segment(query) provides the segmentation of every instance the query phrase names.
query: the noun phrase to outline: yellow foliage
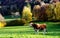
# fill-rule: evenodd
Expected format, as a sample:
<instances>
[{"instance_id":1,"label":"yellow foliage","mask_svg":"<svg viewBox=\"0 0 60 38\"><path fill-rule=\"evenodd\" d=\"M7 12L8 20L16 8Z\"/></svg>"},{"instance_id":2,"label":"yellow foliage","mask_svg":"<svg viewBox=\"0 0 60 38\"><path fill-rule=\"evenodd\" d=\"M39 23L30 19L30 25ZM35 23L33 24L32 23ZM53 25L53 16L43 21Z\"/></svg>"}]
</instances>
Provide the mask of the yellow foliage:
<instances>
[{"instance_id":1,"label":"yellow foliage","mask_svg":"<svg viewBox=\"0 0 60 38\"><path fill-rule=\"evenodd\" d=\"M60 2L57 2L56 5L55 9L54 10L54 11L56 15L56 19L59 20L60 20Z\"/></svg>"},{"instance_id":2,"label":"yellow foliage","mask_svg":"<svg viewBox=\"0 0 60 38\"><path fill-rule=\"evenodd\" d=\"M30 22L28 21L32 21L32 16L31 9L30 8L25 6L23 10L22 17L23 18L27 21Z\"/></svg>"},{"instance_id":3,"label":"yellow foliage","mask_svg":"<svg viewBox=\"0 0 60 38\"><path fill-rule=\"evenodd\" d=\"M0 22L0 28L4 27L6 24L5 22Z\"/></svg>"},{"instance_id":4,"label":"yellow foliage","mask_svg":"<svg viewBox=\"0 0 60 38\"><path fill-rule=\"evenodd\" d=\"M53 12L54 6L51 4L49 4L46 8L46 15L47 13L48 20L52 20L54 12L53 14Z\"/></svg>"}]
</instances>

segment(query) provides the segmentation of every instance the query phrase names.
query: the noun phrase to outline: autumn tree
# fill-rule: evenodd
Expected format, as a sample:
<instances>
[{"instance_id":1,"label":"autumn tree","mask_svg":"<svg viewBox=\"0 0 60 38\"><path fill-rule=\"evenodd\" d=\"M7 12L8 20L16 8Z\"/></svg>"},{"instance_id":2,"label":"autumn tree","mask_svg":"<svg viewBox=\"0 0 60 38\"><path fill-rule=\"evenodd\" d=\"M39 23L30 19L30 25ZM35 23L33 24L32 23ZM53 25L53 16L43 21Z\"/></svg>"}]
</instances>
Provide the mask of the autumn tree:
<instances>
[{"instance_id":1,"label":"autumn tree","mask_svg":"<svg viewBox=\"0 0 60 38\"><path fill-rule=\"evenodd\" d=\"M60 2L58 2L55 4L55 8L54 11L56 15L56 20L60 20Z\"/></svg>"},{"instance_id":2,"label":"autumn tree","mask_svg":"<svg viewBox=\"0 0 60 38\"><path fill-rule=\"evenodd\" d=\"M22 18L26 20L28 22L32 21L32 16L31 9L29 3L28 3L26 7L25 5L22 13Z\"/></svg>"}]
</instances>

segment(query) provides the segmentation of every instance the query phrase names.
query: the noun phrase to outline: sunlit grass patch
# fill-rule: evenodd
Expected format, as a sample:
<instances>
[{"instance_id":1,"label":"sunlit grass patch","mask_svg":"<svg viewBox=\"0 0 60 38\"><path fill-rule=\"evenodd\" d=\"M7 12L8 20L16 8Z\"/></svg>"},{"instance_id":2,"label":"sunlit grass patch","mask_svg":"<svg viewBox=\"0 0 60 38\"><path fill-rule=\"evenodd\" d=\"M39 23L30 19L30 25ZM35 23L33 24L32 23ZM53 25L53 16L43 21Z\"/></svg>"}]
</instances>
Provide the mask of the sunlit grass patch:
<instances>
[{"instance_id":1,"label":"sunlit grass patch","mask_svg":"<svg viewBox=\"0 0 60 38\"><path fill-rule=\"evenodd\" d=\"M26 35L14 34L8 35L10 34L4 34L6 35L0 37L2 37L6 38L4 37L9 38L60 38L60 36L54 36L42 35L27 35L26 33Z\"/></svg>"}]
</instances>

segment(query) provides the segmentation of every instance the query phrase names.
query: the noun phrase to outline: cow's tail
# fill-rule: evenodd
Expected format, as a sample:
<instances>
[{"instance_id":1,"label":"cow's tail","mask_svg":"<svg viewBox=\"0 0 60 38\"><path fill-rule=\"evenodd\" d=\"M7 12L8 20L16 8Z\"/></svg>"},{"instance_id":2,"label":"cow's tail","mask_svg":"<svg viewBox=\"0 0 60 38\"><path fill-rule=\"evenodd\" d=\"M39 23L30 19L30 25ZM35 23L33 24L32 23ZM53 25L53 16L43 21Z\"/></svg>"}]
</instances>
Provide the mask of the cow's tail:
<instances>
[{"instance_id":1,"label":"cow's tail","mask_svg":"<svg viewBox=\"0 0 60 38\"><path fill-rule=\"evenodd\" d=\"M46 28L46 23L44 23L44 27Z\"/></svg>"},{"instance_id":2,"label":"cow's tail","mask_svg":"<svg viewBox=\"0 0 60 38\"><path fill-rule=\"evenodd\" d=\"M46 26L46 23L43 24Z\"/></svg>"}]
</instances>

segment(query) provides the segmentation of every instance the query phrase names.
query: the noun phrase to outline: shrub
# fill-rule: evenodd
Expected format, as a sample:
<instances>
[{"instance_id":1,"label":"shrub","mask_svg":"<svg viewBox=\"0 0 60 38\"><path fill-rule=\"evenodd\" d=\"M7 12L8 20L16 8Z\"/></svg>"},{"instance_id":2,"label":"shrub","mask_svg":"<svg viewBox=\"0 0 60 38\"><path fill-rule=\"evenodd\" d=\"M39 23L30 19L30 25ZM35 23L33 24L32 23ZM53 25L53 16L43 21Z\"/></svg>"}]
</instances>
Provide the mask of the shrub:
<instances>
[{"instance_id":1,"label":"shrub","mask_svg":"<svg viewBox=\"0 0 60 38\"><path fill-rule=\"evenodd\" d=\"M39 5L35 5L33 9L33 16L36 21L39 17L41 12L40 9L41 11L41 6Z\"/></svg>"},{"instance_id":2,"label":"shrub","mask_svg":"<svg viewBox=\"0 0 60 38\"><path fill-rule=\"evenodd\" d=\"M23 10L22 17L24 19L28 22L32 21L32 15L30 7L25 6Z\"/></svg>"},{"instance_id":3,"label":"shrub","mask_svg":"<svg viewBox=\"0 0 60 38\"><path fill-rule=\"evenodd\" d=\"M6 26L22 26L27 23L26 22L24 19L19 19L21 20L15 20L8 22Z\"/></svg>"},{"instance_id":4,"label":"shrub","mask_svg":"<svg viewBox=\"0 0 60 38\"><path fill-rule=\"evenodd\" d=\"M6 27L6 22L4 22L0 21L0 28L4 27L5 25Z\"/></svg>"},{"instance_id":5,"label":"shrub","mask_svg":"<svg viewBox=\"0 0 60 38\"><path fill-rule=\"evenodd\" d=\"M56 6L54 10L56 17L55 19L58 20L60 20L60 2L57 2L55 6Z\"/></svg>"},{"instance_id":6,"label":"shrub","mask_svg":"<svg viewBox=\"0 0 60 38\"><path fill-rule=\"evenodd\" d=\"M25 19L21 19L20 22L21 26L22 25L26 24L26 20Z\"/></svg>"},{"instance_id":7,"label":"shrub","mask_svg":"<svg viewBox=\"0 0 60 38\"><path fill-rule=\"evenodd\" d=\"M54 11L54 6L51 4L47 5L46 6L46 14L48 19L46 20L52 20L53 19Z\"/></svg>"}]
</instances>

